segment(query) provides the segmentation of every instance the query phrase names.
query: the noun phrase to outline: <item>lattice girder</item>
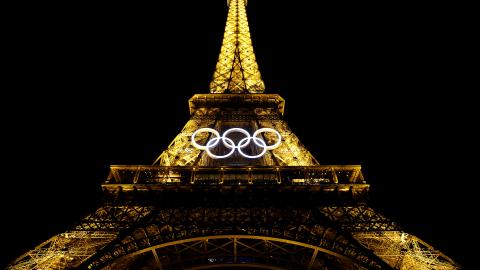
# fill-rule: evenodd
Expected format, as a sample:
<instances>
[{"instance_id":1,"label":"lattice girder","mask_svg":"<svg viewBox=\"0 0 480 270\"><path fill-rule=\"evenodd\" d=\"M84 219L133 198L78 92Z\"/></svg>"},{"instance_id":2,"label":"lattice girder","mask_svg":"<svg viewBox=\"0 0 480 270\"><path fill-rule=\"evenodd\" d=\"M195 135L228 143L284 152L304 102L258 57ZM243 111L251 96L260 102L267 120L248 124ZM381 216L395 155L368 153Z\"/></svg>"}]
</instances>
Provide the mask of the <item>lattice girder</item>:
<instances>
[{"instance_id":1,"label":"lattice girder","mask_svg":"<svg viewBox=\"0 0 480 270\"><path fill-rule=\"evenodd\" d=\"M117 237L117 233L99 232L70 231L66 233L60 234L53 237L39 246L20 257L11 265L6 269L13 270L25 270L42 269L59 270L77 267L83 262L97 252L97 250L103 247Z\"/></svg>"},{"instance_id":2,"label":"lattice girder","mask_svg":"<svg viewBox=\"0 0 480 270\"><path fill-rule=\"evenodd\" d=\"M246 10L245 6L246 4L244 0L231 0L229 3L229 9L222 46L216 67L210 87L211 93L260 93L264 92L265 88L264 82L262 81L260 73L253 49L247 18Z\"/></svg>"},{"instance_id":3,"label":"lattice girder","mask_svg":"<svg viewBox=\"0 0 480 270\"><path fill-rule=\"evenodd\" d=\"M192 117L185 127L169 146L154 163L163 166L219 166L223 164L247 164L251 166L261 165L266 166L314 166L319 164L288 126L282 115L283 109L283 99L275 95L260 95L243 97L243 94L231 94L224 98L219 95L205 95L192 98L190 102ZM252 133L261 128L270 128L279 132L282 138L280 146L276 149L267 151L263 158L253 159L242 158L239 154L233 155L230 159L218 161L207 155L206 151L195 148L191 142L191 135L200 128L212 128L220 132L232 128L242 128ZM199 133L196 139L198 144L205 145L210 135L206 133ZM269 146L276 142L275 134L264 133L263 138ZM236 102L245 105L245 108L231 106Z\"/></svg>"},{"instance_id":4,"label":"lattice girder","mask_svg":"<svg viewBox=\"0 0 480 270\"><path fill-rule=\"evenodd\" d=\"M246 0L228 0L229 10L221 50L210 87L211 94L198 94L189 100L191 118L178 135L151 166L112 166L108 180L102 186L108 202L63 234L57 235L16 260L8 269L68 269L75 268L104 269L145 268L174 269L203 269L211 267L249 266L272 269L458 269L452 260L417 238L406 234L393 222L365 204L369 186L364 180L360 166L321 166L290 128L284 118L285 100L276 94L263 94L265 89L254 53L246 13ZM221 161L192 145L192 136L199 128L211 128L220 133L231 128L243 128L249 135L261 128L272 128L282 136L279 148L266 151L259 159L237 155ZM261 134L265 146L274 144L276 134ZM199 133L195 140L204 147L211 137L205 133ZM263 145L249 146L251 151ZM234 149L244 148L236 145Z\"/></svg>"},{"instance_id":5,"label":"lattice girder","mask_svg":"<svg viewBox=\"0 0 480 270\"><path fill-rule=\"evenodd\" d=\"M313 249L318 249L341 258L351 260L356 264L371 269L391 269L380 260L379 260L360 245L348 237L345 237L334 228L326 225L321 221L315 209L298 208L290 207L283 208L267 207L230 207L192 207L160 208L144 226L131 229L128 235L111 243L108 247L103 249L103 254L98 254L87 263L91 269L97 269L108 265L123 257L141 253L145 250L161 245L168 245L173 242L184 241L188 242L192 239L201 238L211 239L228 235L235 235L245 237L257 237L263 239L284 239L280 241L292 241L301 245L307 245Z\"/></svg>"},{"instance_id":6,"label":"lattice girder","mask_svg":"<svg viewBox=\"0 0 480 270\"><path fill-rule=\"evenodd\" d=\"M183 166L194 165L201 153L202 152L191 145L191 135L200 128L211 127L215 124L215 116L219 111L216 109L200 109L195 111L195 112L191 119L168 147L158 158L154 163L154 165L158 163L163 166ZM204 137L198 138L199 142L203 142L207 140L208 137L204 135Z\"/></svg>"},{"instance_id":7,"label":"lattice girder","mask_svg":"<svg viewBox=\"0 0 480 270\"><path fill-rule=\"evenodd\" d=\"M151 212L149 206L142 206L127 204L125 205L106 205L99 208L92 214L87 216L73 228L65 233L60 234L53 237L20 257L6 268L10 270L57 269L65 269L74 268L78 266L93 255L99 250L116 238L119 232L128 228L137 223Z\"/></svg>"},{"instance_id":8,"label":"lattice girder","mask_svg":"<svg viewBox=\"0 0 480 270\"><path fill-rule=\"evenodd\" d=\"M404 233L399 226L373 209L365 205L357 205L355 206L324 206L318 207L319 211L343 230L352 233L353 237L363 245L371 250L392 267L396 269L418 269L422 270L437 269L446 270L459 269L455 262L443 254L414 236Z\"/></svg>"},{"instance_id":9,"label":"lattice girder","mask_svg":"<svg viewBox=\"0 0 480 270\"><path fill-rule=\"evenodd\" d=\"M453 260L416 237L400 231L380 231L376 232L360 232L354 233L355 238L366 247L374 251L375 254L381 258L391 266L397 269L405 270L409 269L428 270L432 269L439 270L454 270L460 268Z\"/></svg>"},{"instance_id":10,"label":"lattice girder","mask_svg":"<svg viewBox=\"0 0 480 270\"><path fill-rule=\"evenodd\" d=\"M367 205L361 204L362 205L346 206L321 206L317 209L323 214L342 229L350 232L365 231L396 231L401 230L399 226L389 219L385 217Z\"/></svg>"},{"instance_id":11,"label":"lattice girder","mask_svg":"<svg viewBox=\"0 0 480 270\"><path fill-rule=\"evenodd\" d=\"M118 231L129 228L133 224L137 222L146 216L151 212L150 208L145 206L135 206L121 205L117 206L109 205L105 205L97 210L92 214L83 219L75 228L76 231Z\"/></svg>"},{"instance_id":12,"label":"lattice girder","mask_svg":"<svg viewBox=\"0 0 480 270\"><path fill-rule=\"evenodd\" d=\"M317 248L292 241L267 237L262 237L239 235L227 235L215 237L202 237L169 243L148 248L123 257L102 269L108 270L123 269L127 266L135 269L145 267L161 269L205 269L218 268L222 269L234 267L251 267L257 269L340 269L364 269L348 259L336 256Z\"/></svg>"},{"instance_id":13,"label":"lattice girder","mask_svg":"<svg viewBox=\"0 0 480 270\"><path fill-rule=\"evenodd\" d=\"M258 122L262 128L272 128L280 132L283 138L283 142L280 147L272 151L272 153L277 160L279 164L277 165L286 166L314 166L319 164L317 160L313 156L300 141L299 138L292 132L285 120L262 120ZM267 136L273 136L271 134L267 134ZM275 140L271 137L270 140Z\"/></svg>"}]
</instances>

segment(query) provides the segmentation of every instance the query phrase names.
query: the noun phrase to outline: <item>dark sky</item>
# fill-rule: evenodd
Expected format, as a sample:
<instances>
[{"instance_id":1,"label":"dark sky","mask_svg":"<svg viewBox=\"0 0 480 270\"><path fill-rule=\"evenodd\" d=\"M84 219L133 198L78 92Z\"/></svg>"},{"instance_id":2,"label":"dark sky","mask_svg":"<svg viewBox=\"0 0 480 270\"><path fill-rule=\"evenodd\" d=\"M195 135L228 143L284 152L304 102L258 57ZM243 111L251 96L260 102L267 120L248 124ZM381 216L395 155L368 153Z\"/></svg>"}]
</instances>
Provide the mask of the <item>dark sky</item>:
<instances>
[{"instance_id":1,"label":"dark sky","mask_svg":"<svg viewBox=\"0 0 480 270\"><path fill-rule=\"evenodd\" d=\"M361 164L368 182L372 185L372 205L402 225L407 231L420 237L465 265L468 255L464 244L470 240L474 226L470 217L474 206L471 195L478 185L478 157L469 157L479 145L472 130L479 122L474 116L475 104L462 83L469 74L463 72L463 33L457 30L459 23L449 6L358 2L354 4L342 2L311 5L312 1L282 1L251 0L248 7L249 19L255 52L268 92L281 94L287 101L286 118L293 130L322 164ZM181 129L189 118L187 101L194 93L206 93L220 49L227 8L224 0L204 1L168 1L177 3L137 4L46 4L14 8L10 25L13 61L7 74L15 82L6 89L12 97L2 98L3 142L4 155L1 202L4 252L1 257L0 266L55 234L64 231L75 221L94 209L98 202L100 185L106 178L110 164L151 164Z\"/></svg>"}]
</instances>

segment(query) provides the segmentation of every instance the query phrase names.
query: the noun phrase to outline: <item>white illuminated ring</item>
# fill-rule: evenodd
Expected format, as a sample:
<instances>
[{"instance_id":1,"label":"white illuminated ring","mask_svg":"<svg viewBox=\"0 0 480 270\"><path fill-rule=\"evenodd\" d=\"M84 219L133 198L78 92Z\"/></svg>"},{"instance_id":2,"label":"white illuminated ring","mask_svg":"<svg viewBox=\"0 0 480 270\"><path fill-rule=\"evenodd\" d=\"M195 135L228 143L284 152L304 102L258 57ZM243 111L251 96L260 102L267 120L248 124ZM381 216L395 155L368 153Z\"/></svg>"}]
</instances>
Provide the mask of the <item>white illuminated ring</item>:
<instances>
[{"instance_id":1,"label":"white illuminated ring","mask_svg":"<svg viewBox=\"0 0 480 270\"><path fill-rule=\"evenodd\" d=\"M245 158L254 159L262 157L269 150L273 150L279 147L282 141L282 138L279 132L270 128L262 128L258 130L251 136L248 131L240 128L227 129L221 137L218 131L210 128L201 128L193 133L191 139L192 145L197 149L206 151L209 157L216 159L222 159L230 157L238 148L238 152ZM232 150L227 155L214 155L211 150L218 145L221 140L225 147ZM201 132L206 133L211 133L215 136L209 140L205 145L199 145L196 140L196 136ZM256 146L262 149L261 153L257 155L247 155L242 149L248 146L253 141ZM276 143L272 145L267 145L263 138L258 138L260 134L270 132L276 135L277 139ZM226 136L232 133L240 133L246 136L242 139L237 144L231 139Z\"/></svg>"},{"instance_id":2,"label":"white illuminated ring","mask_svg":"<svg viewBox=\"0 0 480 270\"><path fill-rule=\"evenodd\" d=\"M267 149L267 146L264 140L254 137L252 137L256 145L263 148L262 152L260 154L253 156L245 154L242 150L240 146L238 149L239 153L243 156L247 158L253 159L262 157L266 153ZM246 138L239 142L239 146L242 142L242 141L246 140Z\"/></svg>"},{"instance_id":3,"label":"white illuminated ring","mask_svg":"<svg viewBox=\"0 0 480 270\"><path fill-rule=\"evenodd\" d=\"M253 138L258 138L258 136L259 134L268 132L275 133L275 134L277 137L277 142L273 145L269 146L265 146L266 148L266 150L271 150L275 149L279 147L282 141L282 137L279 132L273 129L269 128L262 128L258 130L253 134Z\"/></svg>"},{"instance_id":4,"label":"white illuminated ring","mask_svg":"<svg viewBox=\"0 0 480 270\"><path fill-rule=\"evenodd\" d=\"M213 154L210 149L214 147L219 144L220 138L221 137L216 137L208 142L206 146L206 151L207 153L211 158L218 159L228 158L229 156L233 155L236 149L235 143L231 139L223 137L222 140L224 142L225 146L231 149L231 150L228 154L221 156Z\"/></svg>"},{"instance_id":5,"label":"white illuminated ring","mask_svg":"<svg viewBox=\"0 0 480 270\"><path fill-rule=\"evenodd\" d=\"M208 144L205 146L200 145L196 142L195 138L198 133L203 133L201 132L209 133L213 133L218 139L215 144L210 146L211 147L215 147L219 142L220 134L216 130L209 128L201 128L193 133L191 141L192 145L198 149L203 150L207 150Z\"/></svg>"},{"instance_id":6,"label":"white illuminated ring","mask_svg":"<svg viewBox=\"0 0 480 270\"><path fill-rule=\"evenodd\" d=\"M224 132L224 133L222 136L222 140L226 147L230 148L228 144L225 141L230 133L235 133L235 132L244 134L247 137L240 141L239 145L237 146L234 145L234 147L243 148L247 146L250 142L251 141L251 137L249 133L245 130L240 128L231 128ZM241 142L245 140L247 140L247 141L243 143Z\"/></svg>"}]
</instances>

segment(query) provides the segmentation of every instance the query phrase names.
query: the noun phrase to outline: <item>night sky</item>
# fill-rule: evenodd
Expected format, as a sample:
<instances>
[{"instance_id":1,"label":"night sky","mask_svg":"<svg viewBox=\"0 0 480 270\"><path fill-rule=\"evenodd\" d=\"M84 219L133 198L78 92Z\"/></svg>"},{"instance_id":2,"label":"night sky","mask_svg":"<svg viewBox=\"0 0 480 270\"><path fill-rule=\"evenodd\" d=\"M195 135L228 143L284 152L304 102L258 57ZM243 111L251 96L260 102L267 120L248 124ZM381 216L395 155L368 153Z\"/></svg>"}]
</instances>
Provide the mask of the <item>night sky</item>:
<instances>
[{"instance_id":1,"label":"night sky","mask_svg":"<svg viewBox=\"0 0 480 270\"><path fill-rule=\"evenodd\" d=\"M478 145L472 129L479 122L473 115L475 108L463 85L458 58L462 58L461 33L455 30L455 20L446 6L423 6L377 3L330 3L312 5L310 1L282 1L251 0L247 9L255 53L268 93L278 93L286 99L286 120L302 142L322 164L361 164L367 181L371 184L371 205L400 224L408 232L418 236L462 264L467 264L467 248L463 245L472 238L474 227L469 214L474 212L471 194L478 186L478 158L469 157ZM61 232L98 206L101 182L106 179L110 164L151 164L173 139L188 120L188 100L194 93L207 93L220 48L228 8L223 0L205 1L177 1L167 4L72 4L42 4L15 8L12 25L13 61L9 69L15 82L5 89L11 97L2 97L3 152L1 210L3 231L0 267L55 234Z\"/></svg>"}]
</instances>

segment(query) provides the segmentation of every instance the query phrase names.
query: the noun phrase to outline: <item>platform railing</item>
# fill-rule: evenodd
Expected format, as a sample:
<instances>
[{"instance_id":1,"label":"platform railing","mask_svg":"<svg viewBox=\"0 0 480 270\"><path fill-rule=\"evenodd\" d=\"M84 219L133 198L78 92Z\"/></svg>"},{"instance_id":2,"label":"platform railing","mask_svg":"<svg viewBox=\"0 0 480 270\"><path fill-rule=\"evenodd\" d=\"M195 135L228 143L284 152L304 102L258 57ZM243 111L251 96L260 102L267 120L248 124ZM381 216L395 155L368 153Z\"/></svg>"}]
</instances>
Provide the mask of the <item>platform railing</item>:
<instances>
[{"instance_id":1,"label":"platform railing","mask_svg":"<svg viewBox=\"0 0 480 270\"><path fill-rule=\"evenodd\" d=\"M161 166L113 165L105 185L113 184L166 185L232 185L255 184L279 184L283 183L293 185L352 184L366 184L361 171L361 166L357 165L333 166L329 165L317 166L279 166L259 167L255 166L235 167L204 167L182 166Z\"/></svg>"}]
</instances>

